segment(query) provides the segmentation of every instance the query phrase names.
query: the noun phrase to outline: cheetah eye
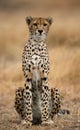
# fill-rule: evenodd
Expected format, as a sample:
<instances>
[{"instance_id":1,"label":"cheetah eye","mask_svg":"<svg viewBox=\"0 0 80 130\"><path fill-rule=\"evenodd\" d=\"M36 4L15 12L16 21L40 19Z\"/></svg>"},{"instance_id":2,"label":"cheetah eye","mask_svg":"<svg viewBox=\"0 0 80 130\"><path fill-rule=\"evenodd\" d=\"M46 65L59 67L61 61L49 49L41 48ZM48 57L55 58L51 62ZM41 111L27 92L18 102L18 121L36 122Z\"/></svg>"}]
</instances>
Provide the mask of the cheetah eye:
<instances>
[{"instance_id":1,"label":"cheetah eye","mask_svg":"<svg viewBox=\"0 0 80 130\"><path fill-rule=\"evenodd\" d=\"M37 27L37 23L32 24L36 27Z\"/></svg>"},{"instance_id":2,"label":"cheetah eye","mask_svg":"<svg viewBox=\"0 0 80 130\"><path fill-rule=\"evenodd\" d=\"M46 22L45 24L44 22L44 26L47 26Z\"/></svg>"}]
</instances>

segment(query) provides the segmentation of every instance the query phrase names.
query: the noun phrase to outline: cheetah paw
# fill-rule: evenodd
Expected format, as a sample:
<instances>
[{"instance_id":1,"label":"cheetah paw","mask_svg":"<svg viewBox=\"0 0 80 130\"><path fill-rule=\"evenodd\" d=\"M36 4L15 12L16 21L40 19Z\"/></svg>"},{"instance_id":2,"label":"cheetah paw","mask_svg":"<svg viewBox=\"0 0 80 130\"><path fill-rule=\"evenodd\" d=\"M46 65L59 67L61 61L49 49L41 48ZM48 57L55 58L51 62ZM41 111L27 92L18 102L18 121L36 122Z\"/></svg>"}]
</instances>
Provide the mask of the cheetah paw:
<instances>
[{"instance_id":1,"label":"cheetah paw","mask_svg":"<svg viewBox=\"0 0 80 130\"><path fill-rule=\"evenodd\" d=\"M32 123L30 121L22 120L21 123L22 125L26 125L27 127L32 126Z\"/></svg>"},{"instance_id":2,"label":"cheetah paw","mask_svg":"<svg viewBox=\"0 0 80 130\"><path fill-rule=\"evenodd\" d=\"M50 119L46 121L44 121L43 120L42 125L52 125L53 123L54 122Z\"/></svg>"},{"instance_id":3,"label":"cheetah paw","mask_svg":"<svg viewBox=\"0 0 80 130\"><path fill-rule=\"evenodd\" d=\"M26 125L26 121L24 120L22 120L21 123L22 125Z\"/></svg>"}]
</instances>

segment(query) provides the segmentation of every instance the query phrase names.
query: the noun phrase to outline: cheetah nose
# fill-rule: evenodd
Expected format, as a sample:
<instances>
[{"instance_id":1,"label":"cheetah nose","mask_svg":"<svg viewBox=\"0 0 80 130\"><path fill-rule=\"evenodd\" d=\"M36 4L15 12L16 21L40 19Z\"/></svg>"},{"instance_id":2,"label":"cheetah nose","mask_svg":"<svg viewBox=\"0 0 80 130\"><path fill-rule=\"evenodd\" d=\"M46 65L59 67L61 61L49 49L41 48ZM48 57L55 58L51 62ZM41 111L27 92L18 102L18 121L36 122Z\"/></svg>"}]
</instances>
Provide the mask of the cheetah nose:
<instances>
[{"instance_id":1,"label":"cheetah nose","mask_svg":"<svg viewBox=\"0 0 80 130\"><path fill-rule=\"evenodd\" d=\"M42 34L43 30L38 30L39 33Z\"/></svg>"}]
</instances>

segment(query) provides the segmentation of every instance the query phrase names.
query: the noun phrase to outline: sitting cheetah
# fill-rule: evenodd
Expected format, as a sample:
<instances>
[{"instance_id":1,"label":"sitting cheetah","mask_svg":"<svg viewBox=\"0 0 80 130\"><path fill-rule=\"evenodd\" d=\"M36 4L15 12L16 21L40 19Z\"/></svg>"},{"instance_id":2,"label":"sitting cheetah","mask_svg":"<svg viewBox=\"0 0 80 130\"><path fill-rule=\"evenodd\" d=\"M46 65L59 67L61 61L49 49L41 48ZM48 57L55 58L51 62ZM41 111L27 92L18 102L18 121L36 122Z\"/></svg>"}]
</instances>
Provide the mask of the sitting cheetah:
<instances>
[{"instance_id":1,"label":"sitting cheetah","mask_svg":"<svg viewBox=\"0 0 80 130\"><path fill-rule=\"evenodd\" d=\"M26 21L28 25L30 34L29 39L27 42L27 43L24 48L22 58L22 69L24 73L25 81L25 87L23 88L18 88L16 91L15 104L15 108L22 120L22 123L28 125L26 126L30 126L33 124L43 124L52 123L51 119L52 119L55 114L59 111L61 106L60 99L60 95L58 91L58 89L54 88L55 89L50 89L48 82L49 66L49 59L46 44L46 38L50 27L52 23L52 18L40 18L42 17L37 18L33 18L30 16L26 18Z\"/></svg>"}]
</instances>

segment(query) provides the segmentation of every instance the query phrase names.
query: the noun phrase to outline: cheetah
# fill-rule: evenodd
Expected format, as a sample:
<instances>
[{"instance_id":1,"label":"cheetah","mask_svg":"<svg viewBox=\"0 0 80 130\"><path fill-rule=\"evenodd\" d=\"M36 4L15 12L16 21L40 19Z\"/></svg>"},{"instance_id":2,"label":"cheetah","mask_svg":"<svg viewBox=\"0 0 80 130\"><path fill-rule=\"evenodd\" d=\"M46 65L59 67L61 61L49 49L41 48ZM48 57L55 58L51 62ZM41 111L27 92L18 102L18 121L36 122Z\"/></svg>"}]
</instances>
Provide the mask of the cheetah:
<instances>
[{"instance_id":1,"label":"cheetah","mask_svg":"<svg viewBox=\"0 0 80 130\"><path fill-rule=\"evenodd\" d=\"M22 122L22 124L26 124L26 126L30 126L33 124L40 124L45 125L43 124L48 124L52 123L52 120L54 116L61 108L61 104L60 95L57 88L51 89L48 82L48 76L50 68L49 56L48 55L46 43L46 40L49 29L53 21L51 17L45 18L40 17L36 18L31 18L33 17L29 16L26 18L26 22L28 26L29 30L29 39L25 45L22 56L22 70L24 74L25 80L24 88L19 88L16 90L15 103L15 108L19 115L20 115Z\"/></svg>"}]
</instances>

